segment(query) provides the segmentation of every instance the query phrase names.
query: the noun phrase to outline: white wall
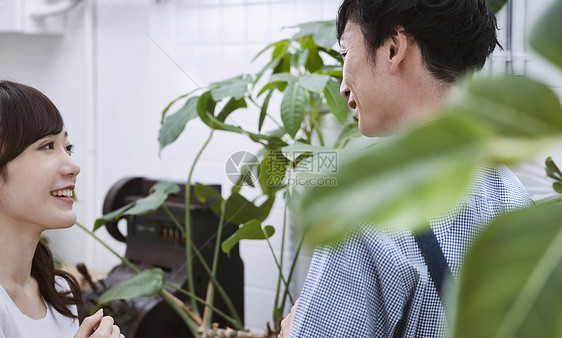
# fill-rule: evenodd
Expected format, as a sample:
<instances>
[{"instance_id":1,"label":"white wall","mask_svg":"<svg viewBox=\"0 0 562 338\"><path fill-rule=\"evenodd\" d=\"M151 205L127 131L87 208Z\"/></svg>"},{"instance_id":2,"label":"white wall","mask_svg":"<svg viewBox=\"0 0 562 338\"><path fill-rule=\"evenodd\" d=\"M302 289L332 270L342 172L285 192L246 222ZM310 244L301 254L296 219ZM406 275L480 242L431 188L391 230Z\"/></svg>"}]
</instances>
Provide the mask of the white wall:
<instances>
[{"instance_id":1,"label":"white wall","mask_svg":"<svg viewBox=\"0 0 562 338\"><path fill-rule=\"evenodd\" d=\"M334 18L340 0L302 0L298 1L236 0L91 0L68 14L65 34L58 36L32 36L17 34L0 34L0 77L8 78L35 86L49 96L61 110L77 150L74 156L82 167L77 189L80 201L76 208L79 220L90 228L95 218L100 216L103 199L110 186L121 177L138 175L184 181L193 158L209 133L207 128L195 122L190 123L181 138L158 157L157 138L161 111L171 99L209 83L245 72L253 72L264 63L258 61L252 65L251 58L268 43L290 35L291 30L281 31L282 27L308 21ZM276 279L276 269L264 242L244 242L240 248L245 263L246 325L261 332L270 318ZM58 256L69 262L85 261L90 267L105 270L117 264L117 260L103 248L78 229L48 233ZM195 181L223 184L223 190L229 190L231 185L224 172L226 159L239 150L255 151L256 147L244 138L218 132L195 172ZM521 70L546 80L561 92L562 85L560 73L544 63L526 47L523 40L524 55L518 64ZM527 28L542 8L553 0L534 0L527 3L518 17ZM254 115L237 113L232 116L235 122L246 127L255 125ZM538 165L522 171L521 177L544 177ZM268 223L281 225L282 207L277 204ZM103 228L98 233L122 253L124 248L110 239ZM537 194L550 187L527 180ZM280 244L277 236L272 240L274 248L279 249ZM306 272L306 264L300 268L300 280Z\"/></svg>"}]
</instances>

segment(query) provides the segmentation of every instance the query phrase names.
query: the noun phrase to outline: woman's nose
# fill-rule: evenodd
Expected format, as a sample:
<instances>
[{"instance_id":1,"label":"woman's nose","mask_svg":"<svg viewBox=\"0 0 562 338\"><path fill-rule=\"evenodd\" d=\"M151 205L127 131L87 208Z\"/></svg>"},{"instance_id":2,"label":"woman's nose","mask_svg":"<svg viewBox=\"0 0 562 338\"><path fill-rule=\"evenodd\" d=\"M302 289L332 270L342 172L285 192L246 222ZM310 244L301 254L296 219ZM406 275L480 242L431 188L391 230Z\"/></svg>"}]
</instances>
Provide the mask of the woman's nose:
<instances>
[{"instance_id":1,"label":"woman's nose","mask_svg":"<svg viewBox=\"0 0 562 338\"><path fill-rule=\"evenodd\" d=\"M69 156L66 160L66 161L63 167L63 173L64 175L77 176L80 172L81 169L79 165Z\"/></svg>"}]
</instances>

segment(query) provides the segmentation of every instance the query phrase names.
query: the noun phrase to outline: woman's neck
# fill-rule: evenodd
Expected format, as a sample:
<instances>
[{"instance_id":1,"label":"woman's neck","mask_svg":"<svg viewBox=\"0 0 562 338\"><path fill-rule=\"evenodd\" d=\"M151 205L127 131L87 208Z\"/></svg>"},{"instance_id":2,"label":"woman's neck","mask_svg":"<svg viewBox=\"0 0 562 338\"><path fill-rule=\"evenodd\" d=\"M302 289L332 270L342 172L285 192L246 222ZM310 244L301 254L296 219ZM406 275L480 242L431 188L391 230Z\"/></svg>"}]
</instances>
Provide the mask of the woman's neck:
<instances>
[{"instance_id":1,"label":"woman's neck","mask_svg":"<svg viewBox=\"0 0 562 338\"><path fill-rule=\"evenodd\" d=\"M0 267L0 283L6 288L29 285L31 277L31 268L34 255L40 237L40 233L37 234L30 232L28 227L22 226L17 227L8 225L0 222Z\"/></svg>"}]
</instances>

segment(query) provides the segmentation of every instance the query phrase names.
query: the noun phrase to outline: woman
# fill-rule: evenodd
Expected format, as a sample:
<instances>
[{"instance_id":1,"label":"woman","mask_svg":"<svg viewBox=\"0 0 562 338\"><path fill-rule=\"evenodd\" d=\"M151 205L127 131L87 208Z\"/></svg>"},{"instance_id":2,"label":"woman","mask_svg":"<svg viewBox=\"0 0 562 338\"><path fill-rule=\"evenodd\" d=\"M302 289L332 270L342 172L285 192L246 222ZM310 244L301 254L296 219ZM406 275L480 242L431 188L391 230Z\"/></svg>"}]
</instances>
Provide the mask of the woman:
<instances>
[{"instance_id":1,"label":"woman","mask_svg":"<svg viewBox=\"0 0 562 338\"><path fill-rule=\"evenodd\" d=\"M59 338L108 337L118 338L123 336L111 317L103 315L102 311L86 318L79 327L76 307L81 301L79 285L73 276L63 271L55 269L52 254L40 240L43 230L67 228L75 224L76 216L72 209L73 203L72 194L80 168L71 158L72 148L60 114L57 109L47 97L35 89L25 85L7 81L0 81L0 338L55 337Z\"/></svg>"}]
</instances>

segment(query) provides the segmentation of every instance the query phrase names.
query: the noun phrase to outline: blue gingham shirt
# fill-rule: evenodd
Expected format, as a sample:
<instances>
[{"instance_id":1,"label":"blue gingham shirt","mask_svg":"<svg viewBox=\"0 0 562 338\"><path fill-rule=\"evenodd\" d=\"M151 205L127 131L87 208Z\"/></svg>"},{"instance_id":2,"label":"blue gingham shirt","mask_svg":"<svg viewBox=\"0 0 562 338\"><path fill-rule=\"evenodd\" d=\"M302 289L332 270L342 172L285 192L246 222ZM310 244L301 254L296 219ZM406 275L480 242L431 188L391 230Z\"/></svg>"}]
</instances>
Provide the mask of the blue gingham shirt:
<instances>
[{"instance_id":1,"label":"blue gingham shirt","mask_svg":"<svg viewBox=\"0 0 562 338\"><path fill-rule=\"evenodd\" d=\"M300 299L290 334L290 338L303 337L442 337L446 331L443 307L422 255L411 232L405 229L390 232L366 225L347 237L343 243L318 247L315 251ZM473 187L460 204L443 216L429 220L454 277L458 277L463 259L471 243L480 230L495 217L504 212L531 205L532 201L527 192L516 177L506 167L492 168L487 167L477 172Z\"/></svg>"}]
</instances>

